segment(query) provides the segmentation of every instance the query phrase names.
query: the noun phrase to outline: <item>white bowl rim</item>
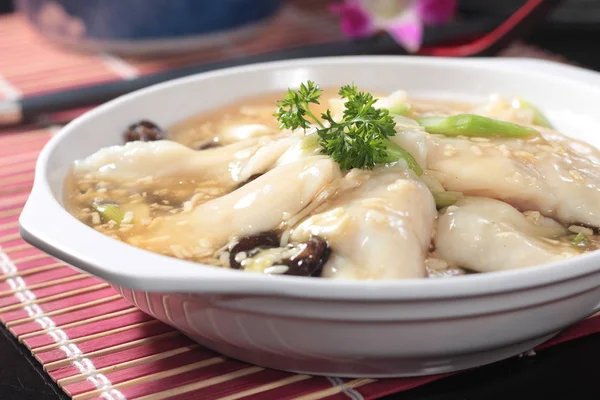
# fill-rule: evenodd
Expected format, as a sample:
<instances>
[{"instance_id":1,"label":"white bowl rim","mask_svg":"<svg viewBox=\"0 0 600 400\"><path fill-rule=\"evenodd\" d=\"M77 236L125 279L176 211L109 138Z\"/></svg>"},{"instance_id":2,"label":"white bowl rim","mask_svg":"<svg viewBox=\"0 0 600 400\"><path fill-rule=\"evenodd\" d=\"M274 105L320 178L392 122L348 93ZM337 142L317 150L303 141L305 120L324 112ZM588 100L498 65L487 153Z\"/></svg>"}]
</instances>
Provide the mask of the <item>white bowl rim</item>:
<instances>
[{"instance_id":1,"label":"white bowl rim","mask_svg":"<svg viewBox=\"0 0 600 400\"><path fill-rule=\"evenodd\" d=\"M272 295L290 297L365 301L434 299L441 298L471 297L522 290L579 278L600 272L600 252L592 252L564 261L514 270L469 275L444 279L417 279L378 281L333 280L245 273L189 262L152 253L107 237L78 221L65 210L52 194L47 177L47 164L52 152L83 123L122 104L174 85L184 85L188 82L225 75L242 74L249 71L337 64L368 63L410 63L417 65L424 63L438 63L472 67L491 66L513 70L525 68L532 73L553 74L553 79L564 78L575 84L593 84L600 87L600 74L577 67L536 59L503 59L491 58L463 59L393 56L348 56L290 60L241 66L181 78L145 88L110 101L80 116L66 126L46 144L37 161L33 190L19 219L20 231L26 241L60 259L113 284L134 289L155 292L214 293L225 294ZM74 227L71 238L77 235L93 237L103 250L71 249L69 237L55 238L62 232L56 228L63 225ZM128 269L128 259L152 266L143 272ZM50 208L50 215L56 218L39 218L35 209ZM111 258L111 254L123 255L126 260Z\"/></svg>"}]
</instances>

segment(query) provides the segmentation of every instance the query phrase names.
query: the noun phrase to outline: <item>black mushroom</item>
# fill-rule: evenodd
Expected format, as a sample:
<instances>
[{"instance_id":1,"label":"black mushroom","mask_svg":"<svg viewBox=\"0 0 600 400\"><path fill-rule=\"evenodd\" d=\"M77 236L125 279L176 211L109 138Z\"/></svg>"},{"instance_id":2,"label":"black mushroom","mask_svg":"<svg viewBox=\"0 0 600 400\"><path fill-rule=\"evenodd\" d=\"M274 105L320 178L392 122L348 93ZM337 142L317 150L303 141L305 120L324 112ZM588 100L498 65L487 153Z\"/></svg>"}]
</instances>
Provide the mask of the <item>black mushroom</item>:
<instances>
[{"instance_id":1,"label":"black mushroom","mask_svg":"<svg viewBox=\"0 0 600 400\"><path fill-rule=\"evenodd\" d=\"M321 276L322 269L328 260L331 252L331 248L326 240L318 236L311 236L307 242L294 245L299 248L300 251L288 259L282 261L282 264L287 266L289 268L285 275L303 276Z\"/></svg>"},{"instance_id":2,"label":"black mushroom","mask_svg":"<svg viewBox=\"0 0 600 400\"><path fill-rule=\"evenodd\" d=\"M129 126L124 134L124 138L125 142L142 141L147 142L152 141L156 141L165 139L166 134L159 126L154 123L147 120L142 120Z\"/></svg>"},{"instance_id":3,"label":"black mushroom","mask_svg":"<svg viewBox=\"0 0 600 400\"><path fill-rule=\"evenodd\" d=\"M283 250L291 250L287 254L292 253L292 255L277 262L277 266L284 266L288 269L280 273L284 275L319 277L330 255L331 251L329 244L325 239L317 236L311 236L306 242L289 244ZM266 232L255 235L246 237L242 239L231 248L229 259L231 268L236 269L243 269L242 261L255 255L262 250L280 248L280 240L274 232ZM240 258L241 252L245 254Z\"/></svg>"},{"instance_id":4,"label":"black mushroom","mask_svg":"<svg viewBox=\"0 0 600 400\"><path fill-rule=\"evenodd\" d=\"M280 241L276 233L274 232L264 232L256 235L244 237L231 248L229 259L231 268L236 269L242 269L242 266L240 262L237 258L239 253L245 253L249 255L263 249L279 247Z\"/></svg>"}]
</instances>

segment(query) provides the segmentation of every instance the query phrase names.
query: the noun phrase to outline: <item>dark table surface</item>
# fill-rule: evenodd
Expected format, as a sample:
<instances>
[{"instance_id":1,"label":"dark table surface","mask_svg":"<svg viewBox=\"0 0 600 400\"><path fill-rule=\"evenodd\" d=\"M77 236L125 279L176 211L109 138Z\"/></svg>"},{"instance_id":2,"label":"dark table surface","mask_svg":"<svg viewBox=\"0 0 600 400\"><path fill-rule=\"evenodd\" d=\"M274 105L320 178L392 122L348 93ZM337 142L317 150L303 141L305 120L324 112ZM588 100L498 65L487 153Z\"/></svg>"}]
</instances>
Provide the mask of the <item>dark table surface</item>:
<instances>
[{"instance_id":1,"label":"dark table surface","mask_svg":"<svg viewBox=\"0 0 600 400\"><path fill-rule=\"evenodd\" d=\"M470 371L387 398L401 400L507 400L522 399L533 400L540 399L595 400L600 399L600 369L596 363L600 358L600 334L596 334L545 350L532 357L514 358ZM25 347L19 344L0 323L0 400L57 400L68 399L57 385L51 381ZM600 54L597 50L597 43L600 36L600 24L595 23L583 26L550 24L537 30L527 42L561 55L591 69L600 70Z\"/></svg>"}]
</instances>

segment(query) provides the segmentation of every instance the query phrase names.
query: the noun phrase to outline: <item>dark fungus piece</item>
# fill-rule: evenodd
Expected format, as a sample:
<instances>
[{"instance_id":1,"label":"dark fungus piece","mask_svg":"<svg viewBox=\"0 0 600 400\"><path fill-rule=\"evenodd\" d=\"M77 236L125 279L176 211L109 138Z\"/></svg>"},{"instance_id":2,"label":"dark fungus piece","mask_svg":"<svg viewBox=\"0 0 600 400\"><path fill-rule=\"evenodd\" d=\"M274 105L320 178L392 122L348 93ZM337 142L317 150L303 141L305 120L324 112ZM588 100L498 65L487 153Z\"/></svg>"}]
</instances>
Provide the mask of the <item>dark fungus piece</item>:
<instances>
[{"instance_id":1,"label":"dark fungus piece","mask_svg":"<svg viewBox=\"0 0 600 400\"><path fill-rule=\"evenodd\" d=\"M253 174L245 181L241 183L236 187L239 188L240 188L258 178L259 177L263 175L261 174Z\"/></svg>"},{"instance_id":2,"label":"dark fungus piece","mask_svg":"<svg viewBox=\"0 0 600 400\"><path fill-rule=\"evenodd\" d=\"M331 248L326 240L318 236L311 236L307 242L298 244L300 251L290 258L282 261L281 264L288 266L289 270L284 275L303 276L314 276L319 277L325 264L328 260L331 253Z\"/></svg>"},{"instance_id":3,"label":"dark fungus piece","mask_svg":"<svg viewBox=\"0 0 600 400\"><path fill-rule=\"evenodd\" d=\"M328 260L331 253L330 247L327 241L320 237L316 236L311 236L306 242L287 245L297 250L292 257L281 260L276 264L288 266L288 269L283 275L319 277L325 264ZM242 252L246 252L248 257L252 257L257 250L280 247L280 242L278 236L273 232L266 232L255 235L246 237L240 240L231 250L229 258L231 268L236 269L242 269L241 263L236 260L236 256Z\"/></svg>"},{"instance_id":4,"label":"dark fungus piece","mask_svg":"<svg viewBox=\"0 0 600 400\"><path fill-rule=\"evenodd\" d=\"M255 250L280 247L280 240L275 232L264 232L256 235L248 236L243 238L231 248L229 260L231 268L236 269L242 269L240 262L236 261L236 255L242 252L248 252Z\"/></svg>"},{"instance_id":5,"label":"dark fungus piece","mask_svg":"<svg viewBox=\"0 0 600 400\"><path fill-rule=\"evenodd\" d=\"M152 141L163 140L166 136L165 132L156 124L147 120L142 120L129 126L127 130L124 134L124 138L125 142L142 141L147 142Z\"/></svg>"}]
</instances>

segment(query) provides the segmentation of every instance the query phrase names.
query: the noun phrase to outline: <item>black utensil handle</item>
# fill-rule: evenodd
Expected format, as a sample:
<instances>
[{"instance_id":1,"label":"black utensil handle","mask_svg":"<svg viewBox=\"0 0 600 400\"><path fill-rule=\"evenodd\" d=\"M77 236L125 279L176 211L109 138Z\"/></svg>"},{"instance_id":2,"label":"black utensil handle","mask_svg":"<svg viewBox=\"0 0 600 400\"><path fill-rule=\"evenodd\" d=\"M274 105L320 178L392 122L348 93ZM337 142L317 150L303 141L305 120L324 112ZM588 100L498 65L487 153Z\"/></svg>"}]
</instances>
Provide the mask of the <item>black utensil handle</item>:
<instances>
[{"instance_id":1,"label":"black utensil handle","mask_svg":"<svg viewBox=\"0 0 600 400\"><path fill-rule=\"evenodd\" d=\"M65 91L50 93L21 99L22 121L32 121L39 115L92 106L103 103L116 97L154 84L198 73L235 66L297 58L308 58L332 56L407 54L389 35L380 35L372 38L354 41L345 40L317 45L298 47L223 61L185 67L166 71L129 80L111 82L98 85L77 87ZM457 22L445 26L430 29L425 32L424 45L459 39L488 31L497 25L498 21L494 19L478 18L474 20Z\"/></svg>"},{"instance_id":2,"label":"black utensil handle","mask_svg":"<svg viewBox=\"0 0 600 400\"><path fill-rule=\"evenodd\" d=\"M41 114L58 112L70 109L86 107L100 104L119 96L154 84L198 73L230 67L264 62L298 58L304 58L366 54L399 54L404 51L386 35L371 40L358 42L342 42L295 48L271 53L261 54L229 60L185 67L166 71L129 80L110 82L98 85L78 87L62 92L56 92L22 99L22 110L23 120L27 121Z\"/></svg>"}]
</instances>

